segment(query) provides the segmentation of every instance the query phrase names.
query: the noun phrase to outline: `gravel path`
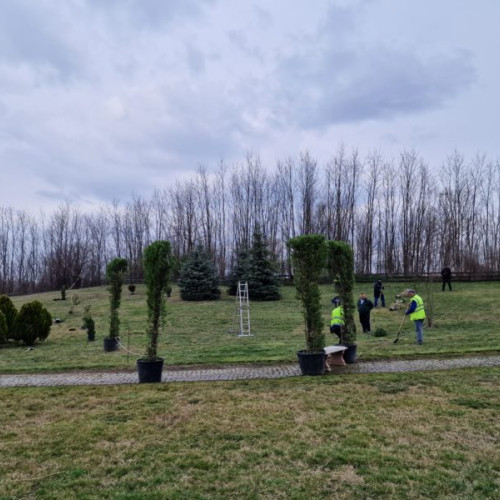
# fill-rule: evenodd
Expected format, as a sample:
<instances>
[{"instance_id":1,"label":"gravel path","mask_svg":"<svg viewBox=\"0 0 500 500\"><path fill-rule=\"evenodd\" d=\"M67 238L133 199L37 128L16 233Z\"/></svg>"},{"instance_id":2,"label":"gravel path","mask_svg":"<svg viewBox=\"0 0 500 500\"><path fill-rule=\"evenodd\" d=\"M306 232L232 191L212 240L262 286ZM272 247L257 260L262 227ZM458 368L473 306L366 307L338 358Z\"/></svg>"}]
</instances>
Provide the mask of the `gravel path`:
<instances>
[{"instance_id":1,"label":"gravel path","mask_svg":"<svg viewBox=\"0 0 500 500\"><path fill-rule=\"evenodd\" d=\"M472 367L500 366L500 355L444 359L428 359L389 361L376 361L370 362L360 361L355 364L342 367L335 367L332 374L379 373L390 373L453 369ZM163 369L162 382L179 382L266 379L270 379L299 376L300 371L297 363L288 365L260 366L252 365L205 369ZM33 386L71 386L133 384L138 383L137 373L131 371L109 372L80 371L76 372L34 374L18 374L0 375L0 387Z\"/></svg>"}]
</instances>

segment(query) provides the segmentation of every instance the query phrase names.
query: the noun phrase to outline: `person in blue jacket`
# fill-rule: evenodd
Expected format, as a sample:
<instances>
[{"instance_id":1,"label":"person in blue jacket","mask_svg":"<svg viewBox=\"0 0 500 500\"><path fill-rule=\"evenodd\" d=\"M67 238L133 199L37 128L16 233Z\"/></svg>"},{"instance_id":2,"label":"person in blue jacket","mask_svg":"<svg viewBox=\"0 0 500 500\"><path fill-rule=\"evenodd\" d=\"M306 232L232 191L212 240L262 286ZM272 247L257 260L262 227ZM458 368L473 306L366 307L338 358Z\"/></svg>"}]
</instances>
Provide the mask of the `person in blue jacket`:
<instances>
[{"instance_id":1,"label":"person in blue jacket","mask_svg":"<svg viewBox=\"0 0 500 500\"><path fill-rule=\"evenodd\" d=\"M382 307L385 307L385 300L384 291L383 293L384 288L383 284L381 280L377 280L374 285L374 307L377 307L378 303L379 298L380 299Z\"/></svg>"},{"instance_id":2,"label":"person in blue jacket","mask_svg":"<svg viewBox=\"0 0 500 500\"><path fill-rule=\"evenodd\" d=\"M361 293L359 299L357 303L357 307L359 315L359 319L364 333L370 333L371 329L370 322L370 312L373 307L373 303L367 298L365 293Z\"/></svg>"}]
</instances>

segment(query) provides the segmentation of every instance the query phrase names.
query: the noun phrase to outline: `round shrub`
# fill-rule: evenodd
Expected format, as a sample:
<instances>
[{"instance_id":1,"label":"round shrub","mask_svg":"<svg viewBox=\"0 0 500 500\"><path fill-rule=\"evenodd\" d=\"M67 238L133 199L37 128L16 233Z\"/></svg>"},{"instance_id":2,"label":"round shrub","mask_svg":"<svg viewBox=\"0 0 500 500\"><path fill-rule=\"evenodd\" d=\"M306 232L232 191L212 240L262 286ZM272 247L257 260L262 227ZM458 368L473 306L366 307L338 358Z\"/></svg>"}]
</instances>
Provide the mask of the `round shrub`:
<instances>
[{"instance_id":1,"label":"round shrub","mask_svg":"<svg viewBox=\"0 0 500 500\"><path fill-rule=\"evenodd\" d=\"M388 335L386 330L382 328L378 327L380 328L375 329L374 334L375 337L384 337Z\"/></svg>"},{"instance_id":2,"label":"round shrub","mask_svg":"<svg viewBox=\"0 0 500 500\"><path fill-rule=\"evenodd\" d=\"M8 329L7 326L7 322L4 314L1 310L0 313L0 343L2 343L6 342L7 338Z\"/></svg>"},{"instance_id":3,"label":"round shrub","mask_svg":"<svg viewBox=\"0 0 500 500\"><path fill-rule=\"evenodd\" d=\"M5 317L7 324L7 338L14 338L14 333L13 329L14 327L14 323L17 313L16 309L10 298L6 295L0 295L0 311L2 311Z\"/></svg>"},{"instance_id":4,"label":"round shrub","mask_svg":"<svg viewBox=\"0 0 500 500\"><path fill-rule=\"evenodd\" d=\"M36 340L39 339L43 340L47 338L50 332L51 320L50 314L39 301L32 301L23 305L20 310L15 319L14 326L14 330L15 340L23 341L27 345L33 345Z\"/></svg>"},{"instance_id":5,"label":"round shrub","mask_svg":"<svg viewBox=\"0 0 500 500\"><path fill-rule=\"evenodd\" d=\"M38 338L41 340L45 340L48 337L52 323L52 317L48 310L45 308L43 308L42 313L43 313L44 321L44 327L40 334Z\"/></svg>"}]
</instances>

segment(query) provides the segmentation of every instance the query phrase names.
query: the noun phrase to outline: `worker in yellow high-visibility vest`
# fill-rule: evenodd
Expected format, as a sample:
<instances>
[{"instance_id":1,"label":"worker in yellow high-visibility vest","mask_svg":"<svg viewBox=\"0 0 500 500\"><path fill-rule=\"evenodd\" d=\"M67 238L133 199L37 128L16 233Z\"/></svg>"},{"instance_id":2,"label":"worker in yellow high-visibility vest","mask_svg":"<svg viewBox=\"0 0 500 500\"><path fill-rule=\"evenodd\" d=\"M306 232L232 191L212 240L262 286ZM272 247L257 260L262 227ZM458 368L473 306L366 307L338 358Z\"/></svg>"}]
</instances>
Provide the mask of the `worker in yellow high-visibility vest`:
<instances>
[{"instance_id":1,"label":"worker in yellow high-visibility vest","mask_svg":"<svg viewBox=\"0 0 500 500\"><path fill-rule=\"evenodd\" d=\"M405 293L410 299L408 307L405 314L410 316L410 320L414 321L416 333L416 340L417 344L422 345L423 343L423 324L426 317L423 300L413 289L406 289Z\"/></svg>"},{"instance_id":2,"label":"worker in yellow high-visibility vest","mask_svg":"<svg viewBox=\"0 0 500 500\"><path fill-rule=\"evenodd\" d=\"M331 334L336 334L341 341L342 329L344 325L344 311L342 306L338 303L337 303L331 313L330 330Z\"/></svg>"}]
</instances>

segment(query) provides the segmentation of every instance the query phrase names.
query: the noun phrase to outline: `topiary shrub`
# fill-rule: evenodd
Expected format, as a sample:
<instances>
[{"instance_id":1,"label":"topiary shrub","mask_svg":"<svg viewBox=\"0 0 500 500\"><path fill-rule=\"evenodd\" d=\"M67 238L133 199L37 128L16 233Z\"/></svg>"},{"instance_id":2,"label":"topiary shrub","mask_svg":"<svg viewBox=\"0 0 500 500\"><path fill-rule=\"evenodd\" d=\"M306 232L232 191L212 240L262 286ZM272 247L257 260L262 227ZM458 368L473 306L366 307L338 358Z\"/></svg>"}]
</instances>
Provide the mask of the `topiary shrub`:
<instances>
[{"instance_id":1,"label":"topiary shrub","mask_svg":"<svg viewBox=\"0 0 500 500\"><path fill-rule=\"evenodd\" d=\"M216 300L220 298L220 291L218 288L218 280L217 271L209 256L201 246L198 246L188 257L181 271L180 279L178 283L182 300L191 301Z\"/></svg>"},{"instance_id":2,"label":"topiary shrub","mask_svg":"<svg viewBox=\"0 0 500 500\"><path fill-rule=\"evenodd\" d=\"M108 281L108 286L110 306L110 316L109 339L114 339L119 337L119 332L120 322L118 312L120 306L123 281L128 265L127 260L123 258L116 258L108 263L106 270L106 277Z\"/></svg>"},{"instance_id":3,"label":"topiary shrub","mask_svg":"<svg viewBox=\"0 0 500 500\"><path fill-rule=\"evenodd\" d=\"M336 292L340 295L344 311L344 320L345 324L342 332L341 343L354 343L356 340L356 329L354 319L354 313L356 306L353 296L354 282L354 254L352 248L348 243L341 241L328 241L328 269L330 278L334 284Z\"/></svg>"},{"instance_id":4,"label":"topiary shrub","mask_svg":"<svg viewBox=\"0 0 500 500\"><path fill-rule=\"evenodd\" d=\"M11 300L7 295L2 295L0 298L0 311L2 311L5 317L7 325L7 339L14 339L15 335L14 334L14 322L17 314L17 310Z\"/></svg>"},{"instance_id":5,"label":"topiary shrub","mask_svg":"<svg viewBox=\"0 0 500 500\"><path fill-rule=\"evenodd\" d=\"M47 338L50 332L51 320L50 314L39 301L32 301L23 305L15 318L14 327L15 340L22 341L27 345L33 345L36 340L39 339L43 340Z\"/></svg>"},{"instance_id":6,"label":"topiary shrub","mask_svg":"<svg viewBox=\"0 0 500 500\"><path fill-rule=\"evenodd\" d=\"M288 244L291 251L291 256L294 274L293 280L297 293L297 298L301 300L305 325L305 334L308 352L317 352L323 350L325 341L323 330L323 323L321 307L321 295L319 287L319 278L325 265L327 249L323 235L308 234L289 239Z\"/></svg>"},{"instance_id":7,"label":"topiary shrub","mask_svg":"<svg viewBox=\"0 0 500 500\"><path fill-rule=\"evenodd\" d=\"M388 335L387 331L385 329L378 327L380 328L375 329L374 334L375 337L384 337Z\"/></svg>"},{"instance_id":8,"label":"topiary shrub","mask_svg":"<svg viewBox=\"0 0 500 500\"><path fill-rule=\"evenodd\" d=\"M128 289L130 293L130 295L134 295L135 293L136 287L137 286L133 284L129 284L128 287Z\"/></svg>"},{"instance_id":9,"label":"topiary shrub","mask_svg":"<svg viewBox=\"0 0 500 500\"><path fill-rule=\"evenodd\" d=\"M8 331L7 322L4 314L0 309L0 343L5 343L7 340Z\"/></svg>"},{"instance_id":10,"label":"topiary shrub","mask_svg":"<svg viewBox=\"0 0 500 500\"><path fill-rule=\"evenodd\" d=\"M66 300L66 292L67 288L66 285L63 285L61 288L61 300Z\"/></svg>"},{"instance_id":11,"label":"topiary shrub","mask_svg":"<svg viewBox=\"0 0 500 500\"><path fill-rule=\"evenodd\" d=\"M160 327L166 311L165 305L164 294L168 285L169 274L171 271L171 246L169 241L165 241L160 240L152 243L144 250L143 257L144 274L147 291L148 325L148 335L149 341L146 352L146 359L149 361L157 361L157 346Z\"/></svg>"},{"instance_id":12,"label":"topiary shrub","mask_svg":"<svg viewBox=\"0 0 500 500\"><path fill-rule=\"evenodd\" d=\"M87 336L89 341L94 341L95 339L95 323L93 319L90 315L88 315L83 318L83 326L86 331L87 329Z\"/></svg>"}]
</instances>

